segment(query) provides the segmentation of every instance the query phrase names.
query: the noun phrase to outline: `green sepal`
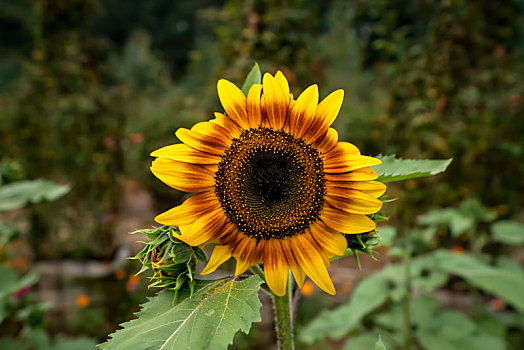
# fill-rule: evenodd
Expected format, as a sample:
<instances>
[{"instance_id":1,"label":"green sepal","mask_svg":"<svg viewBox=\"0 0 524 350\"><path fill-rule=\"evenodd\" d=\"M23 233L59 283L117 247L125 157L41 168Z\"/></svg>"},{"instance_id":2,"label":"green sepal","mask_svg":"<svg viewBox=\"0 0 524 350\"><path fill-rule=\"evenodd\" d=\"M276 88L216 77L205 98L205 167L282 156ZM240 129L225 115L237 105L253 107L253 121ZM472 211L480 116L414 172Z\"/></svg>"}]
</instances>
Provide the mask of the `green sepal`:
<instances>
[{"instance_id":1,"label":"green sepal","mask_svg":"<svg viewBox=\"0 0 524 350\"><path fill-rule=\"evenodd\" d=\"M182 274L178 276L176 280L176 284L174 288L176 290L180 289L183 285L187 279L187 275L183 274Z\"/></svg>"},{"instance_id":2,"label":"green sepal","mask_svg":"<svg viewBox=\"0 0 524 350\"><path fill-rule=\"evenodd\" d=\"M389 220L389 217L385 215L381 212L377 212L377 213L371 215L371 219L375 222L380 222Z\"/></svg>"},{"instance_id":3,"label":"green sepal","mask_svg":"<svg viewBox=\"0 0 524 350\"><path fill-rule=\"evenodd\" d=\"M262 77L260 69L258 63L255 62L254 66L248 74L243 85L242 86L242 92L247 96L250 89L252 85L257 84L261 84L261 79Z\"/></svg>"},{"instance_id":4,"label":"green sepal","mask_svg":"<svg viewBox=\"0 0 524 350\"><path fill-rule=\"evenodd\" d=\"M176 243L178 244L173 244L173 246L171 250L171 258L177 263L185 263L190 260L190 259L193 254L193 252L191 248L185 244L181 243Z\"/></svg>"},{"instance_id":5,"label":"green sepal","mask_svg":"<svg viewBox=\"0 0 524 350\"><path fill-rule=\"evenodd\" d=\"M198 260L199 261L203 263L207 263L208 261L208 259L204 251L198 247L194 247L192 248L195 255Z\"/></svg>"},{"instance_id":6,"label":"green sepal","mask_svg":"<svg viewBox=\"0 0 524 350\"><path fill-rule=\"evenodd\" d=\"M356 250L351 249L351 251L354 257L355 261L356 261L360 271L362 271L362 267Z\"/></svg>"},{"instance_id":7,"label":"green sepal","mask_svg":"<svg viewBox=\"0 0 524 350\"><path fill-rule=\"evenodd\" d=\"M195 289L196 261L207 261L205 254L199 247L192 247L175 237L179 232L178 228L174 226L164 226L149 229L138 230L134 233L141 233L150 238L150 242L144 242L144 248L135 256L131 259L137 259L142 263L142 267L138 273L139 274L147 270L152 270L153 274L149 287L164 288L170 289L175 291L174 298L178 298L179 293L176 292L185 287L192 294Z\"/></svg>"}]
</instances>

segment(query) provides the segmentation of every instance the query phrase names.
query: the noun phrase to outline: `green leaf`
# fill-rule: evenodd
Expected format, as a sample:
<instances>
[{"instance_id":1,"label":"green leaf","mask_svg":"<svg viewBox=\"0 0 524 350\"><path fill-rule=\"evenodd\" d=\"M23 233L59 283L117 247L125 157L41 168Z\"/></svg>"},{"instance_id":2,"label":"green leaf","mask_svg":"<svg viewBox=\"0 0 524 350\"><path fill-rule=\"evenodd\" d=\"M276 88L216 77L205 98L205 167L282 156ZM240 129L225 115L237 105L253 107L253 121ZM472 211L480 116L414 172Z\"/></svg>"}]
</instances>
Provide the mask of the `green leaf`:
<instances>
[{"instance_id":1,"label":"green leaf","mask_svg":"<svg viewBox=\"0 0 524 350\"><path fill-rule=\"evenodd\" d=\"M493 224L492 228L493 238L495 241L500 242L505 244L516 245L524 245L524 224L516 221L502 220L504 221L499 221Z\"/></svg>"},{"instance_id":2,"label":"green leaf","mask_svg":"<svg viewBox=\"0 0 524 350\"><path fill-rule=\"evenodd\" d=\"M40 328L25 327L22 332L22 337L27 345L28 344L31 349L46 350L52 350L50 341L49 336L44 329Z\"/></svg>"},{"instance_id":3,"label":"green leaf","mask_svg":"<svg viewBox=\"0 0 524 350\"><path fill-rule=\"evenodd\" d=\"M508 314L517 315L515 312L503 313L493 311L486 311L488 312L475 313L475 321L478 327L485 333L496 337L505 338L507 333L506 330L515 324L507 324L507 321L502 318L498 317L501 314L506 315Z\"/></svg>"},{"instance_id":4,"label":"green leaf","mask_svg":"<svg viewBox=\"0 0 524 350\"><path fill-rule=\"evenodd\" d=\"M481 204L479 200L472 198L460 202L459 209L464 215L472 216L476 221L488 222L492 222L495 218L496 220L497 215Z\"/></svg>"},{"instance_id":5,"label":"green leaf","mask_svg":"<svg viewBox=\"0 0 524 350\"><path fill-rule=\"evenodd\" d=\"M380 237L380 243L388 247L392 245L394 241L396 234L396 228L392 226L379 226L377 229L378 234Z\"/></svg>"},{"instance_id":6,"label":"green leaf","mask_svg":"<svg viewBox=\"0 0 524 350\"><path fill-rule=\"evenodd\" d=\"M84 336L71 338L67 338L62 336L58 336L54 343L53 349L56 350L89 350L96 349L96 345L97 343L94 339Z\"/></svg>"},{"instance_id":7,"label":"green leaf","mask_svg":"<svg viewBox=\"0 0 524 350\"><path fill-rule=\"evenodd\" d=\"M25 350L29 349L29 345L23 343L22 340L18 339L10 338L0 338L0 349L8 349Z\"/></svg>"},{"instance_id":8,"label":"green leaf","mask_svg":"<svg viewBox=\"0 0 524 350\"><path fill-rule=\"evenodd\" d=\"M422 325L430 321L434 315L436 313L440 310L441 306L438 300L429 296L425 296L414 299L412 299L409 304L411 319L411 326L417 326ZM397 333L405 332L404 315L404 303L397 303L389 311L380 313L374 317L374 321L382 328L394 331Z\"/></svg>"},{"instance_id":9,"label":"green leaf","mask_svg":"<svg viewBox=\"0 0 524 350\"><path fill-rule=\"evenodd\" d=\"M475 257L468 254L456 255L449 251L440 250L435 253L435 264L441 269L449 273L454 274L463 278L471 284L504 300L521 312L524 312L524 277L524 273L522 269L516 270L516 268L502 268L489 265Z\"/></svg>"},{"instance_id":10,"label":"green leaf","mask_svg":"<svg viewBox=\"0 0 524 350\"><path fill-rule=\"evenodd\" d=\"M17 226L13 224L1 221L0 222L0 247L1 247L19 237L20 233L20 232Z\"/></svg>"},{"instance_id":11,"label":"green leaf","mask_svg":"<svg viewBox=\"0 0 524 350\"><path fill-rule=\"evenodd\" d=\"M374 331L373 333L369 333L359 334L355 336L350 337L345 344L342 350L370 350L368 349L382 350L390 348L391 349L395 348L395 343L393 339L390 335L385 332L381 330L382 331ZM377 338L379 339L377 342Z\"/></svg>"},{"instance_id":12,"label":"green leaf","mask_svg":"<svg viewBox=\"0 0 524 350\"><path fill-rule=\"evenodd\" d=\"M59 185L50 181L42 179L37 179L35 180L31 180L21 181L1 186L0 189L0 211L7 211L21 208L30 203L37 203L45 200L50 201L57 199L70 191L70 185Z\"/></svg>"},{"instance_id":13,"label":"green leaf","mask_svg":"<svg viewBox=\"0 0 524 350\"><path fill-rule=\"evenodd\" d=\"M463 214L460 210L453 208L446 208L442 209L435 209L417 217L417 224L432 226L444 225L449 226L453 237L458 237L463 233L473 228L475 224L474 218L470 215Z\"/></svg>"},{"instance_id":14,"label":"green leaf","mask_svg":"<svg viewBox=\"0 0 524 350\"><path fill-rule=\"evenodd\" d=\"M478 326L465 316L457 312L444 311L435 314L431 320L417 329L416 335L423 348L427 350L462 350L466 349L485 350L501 350L505 349L505 343L503 338L490 335L483 332Z\"/></svg>"},{"instance_id":15,"label":"green leaf","mask_svg":"<svg viewBox=\"0 0 524 350\"><path fill-rule=\"evenodd\" d=\"M350 298L349 302L333 310L323 312L304 327L299 335L299 339L303 342L309 344L327 337L335 339L340 339L353 330L357 329L361 321L365 316L385 302L388 296L387 289L387 280L380 274L375 274L360 282L356 287Z\"/></svg>"},{"instance_id":16,"label":"green leaf","mask_svg":"<svg viewBox=\"0 0 524 350\"><path fill-rule=\"evenodd\" d=\"M459 208L452 207L432 210L423 215L417 216L417 223L422 225L433 226L445 225L450 227L451 232L454 237L458 237L464 232L472 230L475 226L477 222L492 222L497 216L491 212L477 200L473 199L469 199L460 203Z\"/></svg>"},{"instance_id":17,"label":"green leaf","mask_svg":"<svg viewBox=\"0 0 524 350\"><path fill-rule=\"evenodd\" d=\"M386 346L385 345L382 340L381 336L379 334L379 338L378 340L375 344L374 346L374 350L387 350Z\"/></svg>"},{"instance_id":18,"label":"green leaf","mask_svg":"<svg viewBox=\"0 0 524 350\"><path fill-rule=\"evenodd\" d=\"M16 273L3 265L0 265L0 298L4 297L26 286L32 285L37 282L38 276L35 272L31 272L20 278L18 277Z\"/></svg>"},{"instance_id":19,"label":"green leaf","mask_svg":"<svg viewBox=\"0 0 524 350\"><path fill-rule=\"evenodd\" d=\"M13 312L12 308L9 304L12 294L21 289L25 287L30 286L34 284L38 281L38 276L36 272L32 271L20 278L15 272L9 269L3 265L0 265L0 323Z\"/></svg>"},{"instance_id":20,"label":"green leaf","mask_svg":"<svg viewBox=\"0 0 524 350\"><path fill-rule=\"evenodd\" d=\"M422 272L426 274L419 274L413 277L413 287L421 291L428 293L440 288L446 285L449 279L449 274L435 269L428 269Z\"/></svg>"},{"instance_id":21,"label":"green leaf","mask_svg":"<svg viewBox=\"0 0 524 350\"><path fill-rule=\"evenodd\" d=\"M164 291L149 300L137 315L137 319L122 324L123 329L119 330L111 335L112 339L99 346L103 349L143 350L148 349L225 349L232 341L235 334L238 330L248 333L252 323L260 321L260 311L261 303L258 297L258 292L263 281L256 275L243 280L233 279L221 280L210 283L197 291L190 297L183 298L177 305L172 305L174 293L170 291Z\"/></svg>"},{"instance_id":22,"label":"green leaf","mask_svg":"<svg viewBox=\"0 0 524 350\"><path fill-rule=\"evenodd\" d=\"M377 337L375 335L371 334L358 334L360 335L353 336L347 340L347 341L342 349L345 350L357 350L372 349L374 345L376 342Z\"/></svg>"},{"instance_id":23,"label":"green leaf","mask_svg":"<svg viewBox=\"0 0 524 350\"><path fill-rule=\"evenodd\" d=\"M198 280L194 279L193 282L193 287L191 287L191 284L188 284L179 289L175 290L175 297L172 302L172 306L178 305L179 303L192 296L194 292L194 290L199 290L205 287L210 284L216 282L214 281L202 280Z\"/></svg>"},{"instance_id":24,"label":"green leaf","mask_svg":"<svg viewBox=\"0 0 524 350\"><path fill-rule=\"evenodd\" d=\"M390 182L403 180L434 175L438 174L446 170L453 159L441 160L420 160L395 158L395 155L384 156L380 155L376 157L382 160L382 164L371 167L380 175L377 181L384 182Z\"/></svg>"},{"instance_id":25,"label":"green leaf","mask_svg":"<svg viewBox=\"0 0 524 350\"><path fill-rule=\"evenodd\" d=\"M254 66L248 74L244 83L242 86L242 91L247 97L250 87L254 84L261 84L261 78L262 78L260 69L258 63L255 62Z\"/></svg>"}]
</instances>

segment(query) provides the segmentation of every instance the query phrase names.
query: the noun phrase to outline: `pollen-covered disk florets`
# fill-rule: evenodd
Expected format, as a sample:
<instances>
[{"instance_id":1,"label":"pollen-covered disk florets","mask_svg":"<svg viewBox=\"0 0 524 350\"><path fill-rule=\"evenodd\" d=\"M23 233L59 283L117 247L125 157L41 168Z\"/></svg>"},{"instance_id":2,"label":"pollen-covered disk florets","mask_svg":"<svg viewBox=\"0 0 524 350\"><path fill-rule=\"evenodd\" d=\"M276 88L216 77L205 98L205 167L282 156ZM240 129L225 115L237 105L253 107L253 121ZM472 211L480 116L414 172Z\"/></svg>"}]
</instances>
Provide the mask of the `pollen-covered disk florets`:
<instances>
[{"instance_id":1,"label":"pollen-covered disk florets","mask_svg":"<svg viewBox=\"0 0 524 350\"><path fill-rule=\"evenodd\" d=\"M280 239L302 233L313 221L317 220L324 203L325 183L322 160L318 151L301 139L297 139L282 130L277 131L262 127L244 130L238 139L234 140L222 158L215 176L216 185L215 192L227 216L245 234L258 240Z\"/></svg>"}]
</instances>

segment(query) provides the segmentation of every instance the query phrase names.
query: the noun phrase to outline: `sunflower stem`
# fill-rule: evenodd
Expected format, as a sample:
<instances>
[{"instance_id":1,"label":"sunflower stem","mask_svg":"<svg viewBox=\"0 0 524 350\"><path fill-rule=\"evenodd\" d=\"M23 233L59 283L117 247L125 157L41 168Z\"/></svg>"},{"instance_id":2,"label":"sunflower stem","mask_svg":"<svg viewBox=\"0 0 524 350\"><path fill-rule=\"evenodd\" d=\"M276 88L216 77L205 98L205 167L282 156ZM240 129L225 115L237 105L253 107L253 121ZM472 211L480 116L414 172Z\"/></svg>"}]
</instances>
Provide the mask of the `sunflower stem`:
<instances>
[{"instance_id":1,"label":"sunflower stem","mask_svg":"<svg viewBox=\"0 0 524 350\"><path fill-rule=\"evenodd\" d=\"M295 320L296 313L300 296L300 288L296 288L292 300L292 307L291 311L292 315L292 319L291 320L292 324L294 324Z\"/></svg>"},{"instance_id":2,"label":"sunflower stem","mask_svg":"<svg viewBox=\"0 0 524 350\"><path fill-rule=\"evenodd\" d=\"M265 281L265 275L263 270L258 264L250 267L250 269L253 273L257 275L262 279Z\"/></svg>"},{"instance_id":3,"label":"sunflower stem","mask_svg":"<svg viewBox=\"0 0 524 350\"><path fill-rule=\"evenodd\" d=\"M272 293L272 298L274 307L276 331L277 331L278 347L279 350L294 350L294 339L292 315L292 298L293 294L292 287L292 280L290 275L287 285L287 293L283 296L278 296Z\"/></svg>"}]
</instances>

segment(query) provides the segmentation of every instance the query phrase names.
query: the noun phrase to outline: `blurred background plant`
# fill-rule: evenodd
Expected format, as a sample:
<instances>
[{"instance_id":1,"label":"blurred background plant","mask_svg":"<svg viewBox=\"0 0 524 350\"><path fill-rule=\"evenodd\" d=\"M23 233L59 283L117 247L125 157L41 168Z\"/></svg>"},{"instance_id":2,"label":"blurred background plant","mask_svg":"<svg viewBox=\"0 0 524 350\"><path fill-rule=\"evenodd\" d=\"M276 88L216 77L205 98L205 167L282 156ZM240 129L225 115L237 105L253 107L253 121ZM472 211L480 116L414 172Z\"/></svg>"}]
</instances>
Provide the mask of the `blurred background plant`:
<instances>
[{"instance_id":1,"label":"blurred background plant","mask_svg":"<svg viewBox=\"0 0 524 350\"><path fill-rule=\"evenodd\" d=\"M137 265L117 265L119 251L137 237L125 238L126 233L153 224L153 214L178 204L183 195L167 189L148 172L150 151L176 141L173 131L210 118L219 107L215 83L221 76L240 84L255 59L264 71L282 70L290 80L295 97L310 83L319 83L322 97L334 89L343 88L347 95L336 125L341 139L355 143L368 154L393 154L408 158L455 158L447 172L439 177L390 185L387 196L399 199L402 205L388 204L383 211L394 219L381 234L392 239L387 255L379 249L379 261L392 264L368 279L387 281L387 289L353 327L340 332L336 338L381 333L387 347L406 346L406 336L413 340L412 348L432 348L426 334L450 333L438 325L454 321L468 334L481 334L499 345L506 334L508 348L518 348L524 341L517 324L522 321L522 309L505 294L467 278L468 273L452 268L453 263L522 277L522 227L514 222L523 221L524 153L522 137L524 133L523 26L524 5L518 0L499 2L464 0L373 1L259 0L137 1L107 0L0 0L0 135L2 188L20 180L43 178L71 186L68 194L54 202L1 209L2 237L17 236L12 262L23 257L27 270L58 260L83 265L86 261L110 268L97 278L41 280L32 294L46 300L45 288L74 290L72 301L61 309L49 308L45 325L52 335L63 329L70 335L88 334L100 341L122 321L128 319L147 293L143 280L133 275ZM308 298L308 310L300 311L297 321L305 326L322 306L341 303L347 293L354 299L365 280L352 289L340 281L341 299ZM408 295L414 298L409 305L413 331L383 326L401 313ZM264 331L263 327L240 339L238 347L252 348ZM440 293L468 300L464 306L452 308L439 297ZM435 321L420 331L421 317L429 317ZM434 305L423 315L417 315L417 305ZM400 271L410 278L391 279L392 271ZM417 283L426 284L423 294L417 292ZM449 310L435 317L429 311ZM131 245L132 254L142 248Z\"/></svg>"},{"instance_id":2,"label":"blurred background plant","mask_svg":"<svg viewBox=\"0 0 524 350\"><path fill-rule=\"evenodd\" d=\"M25 263L22 257L18 256L16 261L8 250L8 245L20 238L19 228L11 222L0 220L0 322L2 326L0 333L0 348L5 349L67 349L76 348L80 350L85 349L92 349L96 344L95 340L84 336L70 339L57 335L52 343L45 327L45 312L51 306L47 303L40 303L33 287L38 281L38 274ZM22 173L18 163L12 161L0 163L0 177L2 185L0 189L0 211L12 211L20 209L30 204L34 205L44 201L54 201L69 192L69 186L56 184L50 181L40 179L17 181Z\"/></svg>"},{"instance_id":3,"label":"blurred background plant","mask_svg":"<svg viewBox=\"0 0 524 350\"><path fill-rule=\"evenodd\" d=\"M384 226L379 228L385 250L392 262L380 271L372 274L360 281L348 301L329 311L324 311L298 330L300 340L305 344L323 342L327 338L338 341L350 335L342 349L368 349L373 347L380 335L387 349L520 349L524 344L523 334L524 330L524 271L521 265L509 258L518 246L524 245L524 224L508 220L495 221L498 215L474 200L466 200L456 207L433 210L417 217L418 227L402 232L398 227Z\"/></svg>"}]
</instances>

